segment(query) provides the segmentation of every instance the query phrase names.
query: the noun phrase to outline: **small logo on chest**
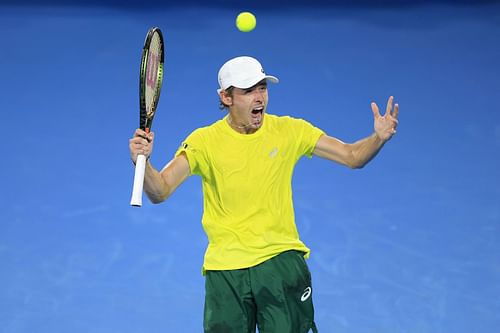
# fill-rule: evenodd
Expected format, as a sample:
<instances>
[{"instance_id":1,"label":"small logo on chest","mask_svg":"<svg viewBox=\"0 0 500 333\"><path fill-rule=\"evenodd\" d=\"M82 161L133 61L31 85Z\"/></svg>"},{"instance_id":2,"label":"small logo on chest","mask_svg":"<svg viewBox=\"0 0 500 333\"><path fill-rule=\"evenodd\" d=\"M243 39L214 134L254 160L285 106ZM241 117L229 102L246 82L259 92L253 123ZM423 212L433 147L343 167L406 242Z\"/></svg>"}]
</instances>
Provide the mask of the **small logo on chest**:
<instances>
[{"instance_id":1,"label":"small logo on chest","mask_svg":"<svg viewBox=\"0 0 500 333\"><path fill-rule=\"evenodd\" d=\"M278 152L278 149L279 148L275 147L270 151L269 156L271 158L273 158L277 156Z\"/></svg>"}]
</instances>

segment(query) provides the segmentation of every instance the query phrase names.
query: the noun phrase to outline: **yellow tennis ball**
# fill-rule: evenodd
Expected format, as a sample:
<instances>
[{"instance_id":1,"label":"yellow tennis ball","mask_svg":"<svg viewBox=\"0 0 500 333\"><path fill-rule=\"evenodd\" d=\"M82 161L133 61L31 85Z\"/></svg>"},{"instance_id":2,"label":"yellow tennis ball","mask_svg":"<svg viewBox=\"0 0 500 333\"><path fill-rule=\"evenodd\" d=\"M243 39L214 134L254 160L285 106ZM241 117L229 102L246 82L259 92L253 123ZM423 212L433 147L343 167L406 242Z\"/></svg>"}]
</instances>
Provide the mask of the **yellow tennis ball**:
<instances>
[{"instance_id":1,"label":"yellow tennis ball","mask_svg":"<svg viewBox=\"0 0 500 333\"><path fill-rule=\"evenodd\" d=\"M248 12L242 12L237 16L236 21L236 25L239 30L243 32L249 32L253 30L256 26L256 19L254 15L252 13Z\"/></svg>"}]
</instances>

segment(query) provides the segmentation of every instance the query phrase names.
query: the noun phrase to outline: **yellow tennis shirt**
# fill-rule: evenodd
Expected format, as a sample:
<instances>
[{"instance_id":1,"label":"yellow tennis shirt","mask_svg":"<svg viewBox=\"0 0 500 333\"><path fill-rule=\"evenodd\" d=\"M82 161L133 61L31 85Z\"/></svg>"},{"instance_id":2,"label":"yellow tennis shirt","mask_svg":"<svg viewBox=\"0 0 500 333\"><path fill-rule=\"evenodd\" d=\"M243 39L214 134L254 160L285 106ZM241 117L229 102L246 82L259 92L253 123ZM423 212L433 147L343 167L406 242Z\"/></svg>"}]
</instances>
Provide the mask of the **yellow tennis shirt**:
<instances>
[{"instance_id":1,"label":"yellow tennis shirt","mask_svg":"<svg viewBox=\"0 0 500 333\"><path fill-rule=\"evenodd\" d=\"M232 129L224 118L207 127L197 129L188 136L176 153L176 157L183 152L186 154L192 174L201 175L204 197L204 211L202 221L209 243L205 254L203 270L227 270L251 267L263 262L284 251L297 250L305 252L307 257L310 251L299 238L295 223L291 184L295 164L304 155L310 157L319 138L324 132L304 120L265 114L262 127L253 134L241 134Z\"/></svg>"}]
</instances>

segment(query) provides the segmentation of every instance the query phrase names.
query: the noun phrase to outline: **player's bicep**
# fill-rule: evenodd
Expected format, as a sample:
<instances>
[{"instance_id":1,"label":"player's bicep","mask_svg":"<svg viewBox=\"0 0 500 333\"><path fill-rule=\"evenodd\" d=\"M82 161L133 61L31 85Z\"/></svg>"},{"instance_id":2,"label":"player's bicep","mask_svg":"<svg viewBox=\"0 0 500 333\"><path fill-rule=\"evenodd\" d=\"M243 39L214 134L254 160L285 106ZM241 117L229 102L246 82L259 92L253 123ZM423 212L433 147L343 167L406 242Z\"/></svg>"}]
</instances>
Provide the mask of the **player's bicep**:
<instances>
[{"instance_id":1,"label":"player's bicep","mask_svg":"<svg viewBox=\"0 0 500 333\"><path fill-rule=\"evenodd\" d=\"M315 147L313 151L313 155L333 161L347 166L352 166L353 155L349 144L347 144L336 138L326 135L322 135L318 140Z\"/></svg>"},{"instance_id":2,"label":"player's bicep","mask_svg":"<svg viewBox=\"0 0 500 333\"><path fill-rule=\"evenodd\" d=\"M160 173L163 179L170 190L170 194L191 175L191 172L188 160L185 153L181 153L173 159L164 167Z\"/></svg>"}]
</instances>

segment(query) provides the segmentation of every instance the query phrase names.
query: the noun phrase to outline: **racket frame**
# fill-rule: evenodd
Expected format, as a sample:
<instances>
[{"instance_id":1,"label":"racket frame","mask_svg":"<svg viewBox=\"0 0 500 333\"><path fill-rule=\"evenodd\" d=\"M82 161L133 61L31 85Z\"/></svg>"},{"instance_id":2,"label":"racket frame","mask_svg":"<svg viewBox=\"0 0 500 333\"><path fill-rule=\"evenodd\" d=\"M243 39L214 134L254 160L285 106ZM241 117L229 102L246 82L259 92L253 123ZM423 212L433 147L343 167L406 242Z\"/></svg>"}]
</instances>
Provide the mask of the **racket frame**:
<instances>
[{"instance_id":1,"label":"racket frame","mask_svg":"<svg viewBox=\"0 0 500 333\"><path fill-rule=\"evenodd\" d=\"M162 31L157 27L152 27L148 32L145 39L141 57L139 81L139 95L140 117L139 121L141 129L149 133L158 104L163 81L164 59L164 41ZM148 75L148 68L147 68L151 43L156 33L160 41L160 51L158 66L156 73L156 81L155 94L152 98L152 103L149 110L147 109L146 100L146 90ZM142 207L142 196L146 164L147 160L143 154L138 154L136 162L135 171L132 194L130 205L137 207Z\"/></svg>"}]
</instances>

